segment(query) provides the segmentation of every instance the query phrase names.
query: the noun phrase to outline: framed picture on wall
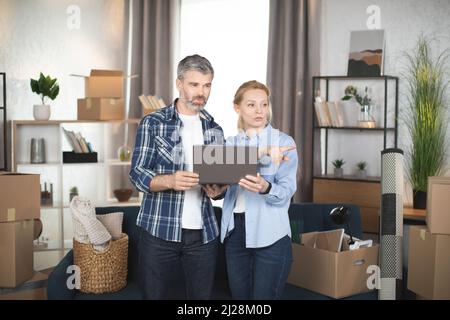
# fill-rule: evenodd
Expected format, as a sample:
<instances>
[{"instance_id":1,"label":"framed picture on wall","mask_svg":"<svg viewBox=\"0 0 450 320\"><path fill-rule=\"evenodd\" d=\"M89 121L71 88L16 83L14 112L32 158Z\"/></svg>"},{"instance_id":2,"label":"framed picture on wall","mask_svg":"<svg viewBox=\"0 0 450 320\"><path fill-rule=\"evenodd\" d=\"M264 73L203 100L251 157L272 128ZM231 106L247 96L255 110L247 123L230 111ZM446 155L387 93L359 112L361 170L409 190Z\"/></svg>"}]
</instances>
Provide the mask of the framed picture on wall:
<instances>
[{"instance_id":1,"label":"framed picture on wall","mask_svg":"<svg viewBox=\"0 0 450 320\"><path fill-rule=\"evenodd\" d=\"M0 171L3 171L7 169L7 165L6 158L7 160L6 149L6 145L7 141L6 136L6 129L7 125L6 120L6 74L0 71Z\"/></svg>"},{"instance_id":2,"label":"framed picture on wall","mask_svg":"<svg viewBox=\"0 0 450 320\"><path fill-rule=\"evenodd\" d=\"M379 76L383 75L384 50L385 46L384 30L364 30L362 31L351 31L350 40L350 46L348 64L348 69L347 76Z\"/></svg>"}]
</instances>

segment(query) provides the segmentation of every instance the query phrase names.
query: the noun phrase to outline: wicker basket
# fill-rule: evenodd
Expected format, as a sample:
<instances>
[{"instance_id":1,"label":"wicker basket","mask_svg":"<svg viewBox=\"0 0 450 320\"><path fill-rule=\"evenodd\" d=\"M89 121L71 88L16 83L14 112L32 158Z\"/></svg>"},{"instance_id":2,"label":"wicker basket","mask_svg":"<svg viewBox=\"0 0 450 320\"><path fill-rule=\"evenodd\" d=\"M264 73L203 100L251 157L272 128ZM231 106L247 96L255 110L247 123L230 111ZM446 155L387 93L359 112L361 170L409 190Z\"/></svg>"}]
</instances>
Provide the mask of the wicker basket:
<instances>
[{"instance_id":1,"label":"wicker basket","mask_svg":"<svg viewBox=\"0 0 450 320\"><path fill-rule=\"evenodd\" d=\"M128 241L128 235L124 234L117 240L111 240L105 251L101 252L94 249L91 244L82 244L73 239L73 246L74 264L80 268L81 276L81 286L80 291L87 293L93 293L97 294L106 293L110 293L118 291L126 286L127 280Z\"/></svg>"}]
</instances>

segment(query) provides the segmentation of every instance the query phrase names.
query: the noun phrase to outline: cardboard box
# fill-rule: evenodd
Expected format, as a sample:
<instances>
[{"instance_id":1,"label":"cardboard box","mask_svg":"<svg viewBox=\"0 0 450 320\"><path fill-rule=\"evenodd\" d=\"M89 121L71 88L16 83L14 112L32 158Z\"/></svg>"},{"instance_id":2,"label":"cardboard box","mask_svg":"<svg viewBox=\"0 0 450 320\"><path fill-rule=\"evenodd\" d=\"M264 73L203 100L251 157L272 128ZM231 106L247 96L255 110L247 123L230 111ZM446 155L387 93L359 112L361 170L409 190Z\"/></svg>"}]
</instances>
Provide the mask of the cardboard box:
<instances>
[{"instance_id":1,"label":"cardboard box","mask_svg":"<svg viewBox=\"0 0 450 320\"><path fill-rule=\"evenodd\" d=\"M78 99L78 109L77 116L78 120L123 120L125 117L124 99L102 98L87 98L85 99Z\"/></svg>"},{"instance_id":2,"label":"cardboard box","mask_svg":"<svg viewBox=\"0 0 450 320\"><path fill-rule=\"evenodd\" d=\"M25 221L6 222L0 223L0 287L13 288L30 279L33 275L33 248L34 226L34 220L23 220Z\"/></svg>"},{"instance_id":3,"label":"cardboard box","mask_svg":"<svg viewBox=\"0 0 450 320\"><path fill-rule=\"evenodd\" d=\"M428 177L427 204L427 211L426 220L428 228L431 234L443 234L450 235L450 177Z\"/></svg>"},{"instance_id":4,"label":"cardboard box","mask_svg":"<svg viewBox=\"0 0 450 320\"><path fill-rule=\"evenodd\" d=\"M27 174L4 172L0 172L0 222L9 222L30 219L36 219L40 218L40 178L38 174Z\"/></svg>"},{"instance_id":5,"label":"cardboard box","mask_svg":"<svg viewBox=\"0 0 450 320\"><path fill-rule=\"evenodd\" d=\"M308 289L333 298L341 298L370 291L367 285L367 280L370 275L366 272L368 267L372 265L378 265L378 255L379 245L374 245L371 247L339 252L329 251L323 244L330 240L324 241L323 240L320 231L301 234L301 245L293 243L292 248L294 260L291 269L287 282L300 287ZM336 248L336 243L329 242L332 248ZM321 248L317 248L317 243L322 243Z\"/></svg>"},{"instance_id":6,"label":"cardboard box","mask_svg":"<svg viewBox=\"0 0 450 320\"><path fill-rule=\"evenodd\" d=\"M47 292L48 274L38 271L34 273L33 277L21 285L16 288L12 289L0 289L0 300L47 300Z\"/></svg>"},{"instance_id":7,"label":"cardboard box","mask_svg":"<svg viewBox=\"0 0 450 320\"><path fill-rule=\"evenodd\" d=\"M85 97L90 98L123 98L124 79L123 72L119 70L98 70L92 69L89 77L81 75L73 74L73 76L82 77L85 79Z\"/></svg>"},{"instance_id":8,"label":"cardboard box","mask_svg":"<svg viewBox=\"0 0 450 320\"><path fill-rule=\"evenodd\" d=\"M450 299L450 235L441 235L431 234L425 226L411 226L409 230L408 267L408 281L407 285L408 289L414 292L420 296L429 299Z\"/></svg>"}]
</instances>

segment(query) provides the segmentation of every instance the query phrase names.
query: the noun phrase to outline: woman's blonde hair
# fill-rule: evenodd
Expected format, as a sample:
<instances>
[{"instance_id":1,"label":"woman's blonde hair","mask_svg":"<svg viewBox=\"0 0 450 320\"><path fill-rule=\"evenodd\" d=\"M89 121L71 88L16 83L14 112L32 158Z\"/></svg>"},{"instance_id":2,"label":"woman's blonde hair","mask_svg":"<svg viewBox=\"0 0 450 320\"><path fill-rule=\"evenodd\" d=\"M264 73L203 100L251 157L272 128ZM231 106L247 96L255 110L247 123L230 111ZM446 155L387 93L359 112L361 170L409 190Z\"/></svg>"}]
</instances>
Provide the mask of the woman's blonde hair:
<instances>
[{"instance_id":1,"label":"woman's blonde hair","mask_svg":"<svg viewBox=\"0 0 450 320\"><path fill-rule=\"evenodd\" d=\"M265 85L255 80L251 80L242 84L237 90L235 94L233 102L235 105L239 105L242 101L244 95L247 91L256 89L263 90L267 95L269 102L267 118L267 123L270 123L272 119L272 107L270 101L270 92L269 88ZM242 132L245 128L244 129L244 124L242 119L240 115L238 121L238 130Z\"/></svg>"}]
</instances>

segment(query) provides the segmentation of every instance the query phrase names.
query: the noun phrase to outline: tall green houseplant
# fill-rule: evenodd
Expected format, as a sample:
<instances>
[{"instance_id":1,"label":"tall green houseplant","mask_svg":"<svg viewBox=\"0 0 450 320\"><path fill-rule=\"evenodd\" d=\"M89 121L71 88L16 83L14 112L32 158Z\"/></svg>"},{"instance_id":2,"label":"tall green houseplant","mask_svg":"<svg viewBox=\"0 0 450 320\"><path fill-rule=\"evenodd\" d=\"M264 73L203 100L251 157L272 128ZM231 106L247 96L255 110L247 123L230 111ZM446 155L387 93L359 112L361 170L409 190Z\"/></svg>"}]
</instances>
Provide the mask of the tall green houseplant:
<instances>
[{"instance_id":1,"label":"tall green houseplant","mask_svg":"<svg viewBox=\"0 0 450 320\"><path fill-rule=\"evenodd\" d=\"M411 147L408 154L408 171L414 194L414 208L426 209L426 202L427 180L429 176L436 176L440 174L444 164L446 151L446 131L448 102L446 98L446 91L449 83L444 79L444 74L448 57L448 50L444 51L435 59L431 53L431 41L421 35L413 52L407 55L408 61L408 67L406 77L408 84L408 106L406 122L411 138Z\"/></svg>"}]
</instances>

